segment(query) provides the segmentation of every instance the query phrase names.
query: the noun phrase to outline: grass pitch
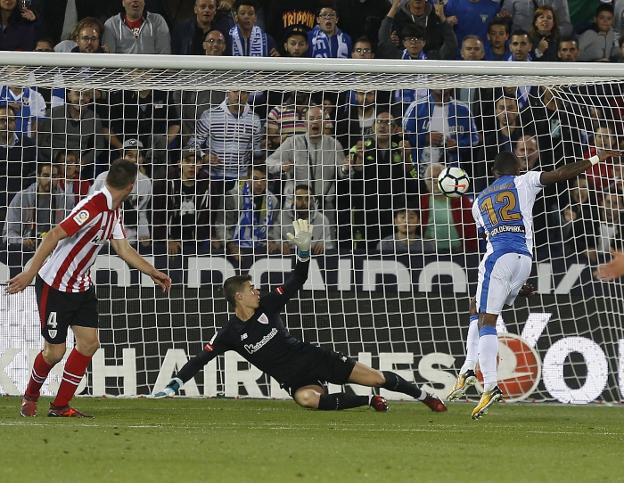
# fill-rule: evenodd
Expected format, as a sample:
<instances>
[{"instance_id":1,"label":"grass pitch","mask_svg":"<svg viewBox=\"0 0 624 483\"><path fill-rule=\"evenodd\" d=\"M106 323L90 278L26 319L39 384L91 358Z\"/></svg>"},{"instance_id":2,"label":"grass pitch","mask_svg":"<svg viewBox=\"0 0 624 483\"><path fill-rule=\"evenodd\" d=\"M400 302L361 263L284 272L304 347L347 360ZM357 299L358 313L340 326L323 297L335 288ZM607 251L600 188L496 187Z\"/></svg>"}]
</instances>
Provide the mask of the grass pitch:
<instances>
[{"instance_id":1,"label":"grass pitch","mask_svg":"<svg viewBox=\"0 0 624 483\"><path fill-rule=\"evenodd\" d=\"M77 408L96 415L96 419L54 419L45 417L48 400L41 399L39 416L28 420L18 415L19 398L3 397L0 402L0 482L264 482L328 481L333 483L369 481L384 482L537 482L624 482L624 407L588 406L578 407L543 404L497 405L480 422L470 420L472 404L462 403L452 404L446 414L434 414L419 403L391 403L390 413L376 413L368 408L337 412L316 412L300 409L291 401L173 399L163 400L137 399L132 400L80 398L74 401Z\"/></svg>"}]
</instances>

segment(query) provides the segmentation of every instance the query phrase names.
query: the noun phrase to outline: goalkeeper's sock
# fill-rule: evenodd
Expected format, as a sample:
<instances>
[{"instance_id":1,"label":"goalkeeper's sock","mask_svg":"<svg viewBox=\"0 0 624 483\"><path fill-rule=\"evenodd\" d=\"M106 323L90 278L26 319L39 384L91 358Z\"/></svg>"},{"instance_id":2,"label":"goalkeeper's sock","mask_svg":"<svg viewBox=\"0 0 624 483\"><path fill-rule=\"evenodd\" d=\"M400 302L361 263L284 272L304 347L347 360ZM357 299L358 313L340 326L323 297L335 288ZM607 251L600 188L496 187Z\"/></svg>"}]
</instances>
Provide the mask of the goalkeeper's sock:
<instances>
[{"instance_id":1,"label":"goalkeeper's sock","mask_svg":"<svg viewBox=\"0 0 624 483\"><path fill-rule=\"evenodd\" d=\"M424 400L428 394L419 388L416 384L410 382L404 379L399 375L393 372L387 371L383 371L385 382L381 387L389 390L406 394L420 400Z\"/></svg>"},{"instance_id":2,"label":"goalkeeper's sock","mask_svg":"<svg viewBox=\"0 0 624 483\"><path fill-rule=\"evenodd\" d=\"M370 402L370 396L359 396L354 394L342 393L335 393L331 394L321 395L319 399L318 410L341 410L363 406L368 406Z\"/></svg>"},{"instance_id":3,"label":"goalkeeper's sock","mask_svg":"<svg viewBox=\"0 0 624 483\"><path fill-rule=\"evenodd\" d=\"M40 395L40 390L49 373L54 366L47 363L43 357L42 352L39 352L34 361L29 381L25 393L26 398L33 401L37 401Z\"/></svg>"},{"instance_id":4,"label":"goalkeeper's sock","mask_svg":"<svg viewBox=\"0 0 624 483\"><path fill-rule=\"evenodd\" d=\"M91 360L91 356L87 356L82 354L74 347L68 358L64 368L62 380L56 397L51 405L58 408L67 406L69 402L73 397L77 388L81 381Z\"/></svg>"},{"instance_id":5,"label":"goalkeeper's sock","mask_svg":"<svg viewBox=\"0 0 624 483\"><path fill-rule=\"evenodd\" d=\"M477 314L475 314L470 316L470 322L467 339L466 348L466 358L464 364L460 370L460 374L463 374L469 370L474 371L478 360L479 338L478 320L479 318Z\"/></svg>"},{"instance_id":6,"label":"goalkeeper's sock","mask_svg":"<svg viewBox=\"0 0 624 483\"><path fill-rule=\"evenodd\" d=\"M483 326L479 332L479 344L478 348L479 354L479 365L484 378L483 383L484 389L487 391L497 384L497 358L498 344L496 327L490 326Z\"/></svg>"}]
</instances>

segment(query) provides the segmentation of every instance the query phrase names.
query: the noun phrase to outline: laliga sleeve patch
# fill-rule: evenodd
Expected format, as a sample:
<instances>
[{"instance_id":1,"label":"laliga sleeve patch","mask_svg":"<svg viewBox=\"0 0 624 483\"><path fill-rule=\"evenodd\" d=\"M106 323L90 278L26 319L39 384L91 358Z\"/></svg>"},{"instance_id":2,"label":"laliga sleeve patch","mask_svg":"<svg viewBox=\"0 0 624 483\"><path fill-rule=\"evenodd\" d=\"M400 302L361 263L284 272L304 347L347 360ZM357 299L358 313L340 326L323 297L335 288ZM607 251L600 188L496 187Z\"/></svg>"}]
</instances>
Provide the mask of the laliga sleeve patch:
<instances>
[{"instance_id":1,"label":"laliga sleeve patch","mask_svg":"<svg viewBox=\"0 0 624 483\"><path fill-rule=\"evenodd\" d=\"M283 295L285 292L284 287L282 286L278 287L274 290L280 295Z\"/></svg>"},{"instance_id":2,"label":"laliga sleeve patch","mask_svg":"<svg viewBox=\"0 0 624 483\"><path fill-rule=\"evenodd\" d=\"M77 225L81 226L89 219L90 215L88 211L89 210L82 210L76 214L73 218L73 219Z\"/></svg>"}]
</instances>

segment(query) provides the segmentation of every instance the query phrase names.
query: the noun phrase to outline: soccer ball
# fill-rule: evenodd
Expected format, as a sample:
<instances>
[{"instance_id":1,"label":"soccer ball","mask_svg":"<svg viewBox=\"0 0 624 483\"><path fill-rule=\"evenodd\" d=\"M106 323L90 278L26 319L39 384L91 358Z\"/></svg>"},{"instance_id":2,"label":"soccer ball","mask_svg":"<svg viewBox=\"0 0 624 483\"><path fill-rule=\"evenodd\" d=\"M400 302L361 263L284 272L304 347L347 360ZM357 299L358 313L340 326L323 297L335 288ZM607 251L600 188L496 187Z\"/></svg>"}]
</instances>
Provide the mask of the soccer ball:
<instances>
[{"instance_id":1,"label":"soccer ball","mask_svg":"<svg viewBox=\"0 0 624 483\"><path fill-rule=\"evenodd\" d=\"M445 167L438 177L438 185L441 192L448 197L453 198L460 197L468 190L470 183L469 177L465 171L458 167Z\"/></svg>"}]
</instances>

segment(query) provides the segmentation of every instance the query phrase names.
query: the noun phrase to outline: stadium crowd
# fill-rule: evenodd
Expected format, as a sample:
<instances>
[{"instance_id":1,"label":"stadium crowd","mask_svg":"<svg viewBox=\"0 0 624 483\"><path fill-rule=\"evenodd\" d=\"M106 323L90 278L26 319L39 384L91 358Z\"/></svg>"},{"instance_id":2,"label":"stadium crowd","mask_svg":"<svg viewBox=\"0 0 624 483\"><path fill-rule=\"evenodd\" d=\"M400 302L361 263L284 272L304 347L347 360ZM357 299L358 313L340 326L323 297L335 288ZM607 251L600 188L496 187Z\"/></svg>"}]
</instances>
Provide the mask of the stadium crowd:
<instances>
[{"instance_id":1,"label":"stadium crowd","mask_svg":"<svg viewBox=\"0 0 624 483\"><path fill-rule=\"evenodd\" d=\"M451 199L441 194L435 180L445 165L459 165L471 175L474 194L487 185L491 162L498 151L512 151L530 168L550 169L574 157L592 156L597 149L617 149L622 130L622 94L618 85L563 87L464 88L334 92L130 90L89 90L3 85L0 91L0 220L2 224L2 250L13 267L24 263L50 228L66 216L80 199L102 186L110 161L123 157L138 163L140 174L131 197L125 202L124 221L130 238L144 254L223 254L240 263L256 254L290 254L285 234L293 219L306 218L314 225L314 254L352 251L387 254L474 253L480 248L471 211L472 195ZM624 0L609 2L593 0L448 0L444 2L420 0L236 0L101 0L95 3L84 0L0 0L0 50L52 52L307 57L318 58L488 60L519 62L621 62L624 58ZM621 241L624 205L621 164L616 160L590 172L563 193L547 190L535 205L537 257L574 256L594 261Z\"/></svg>"}]
</instances>

